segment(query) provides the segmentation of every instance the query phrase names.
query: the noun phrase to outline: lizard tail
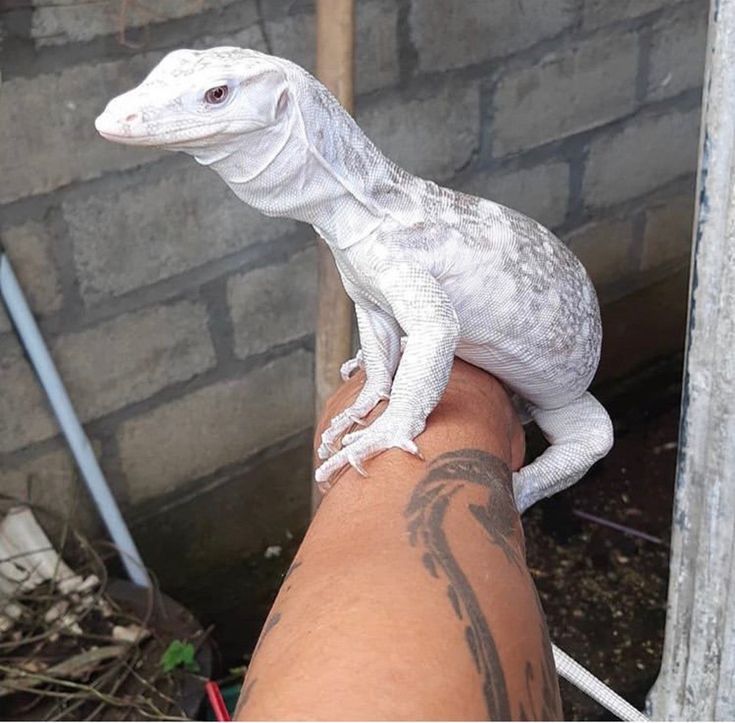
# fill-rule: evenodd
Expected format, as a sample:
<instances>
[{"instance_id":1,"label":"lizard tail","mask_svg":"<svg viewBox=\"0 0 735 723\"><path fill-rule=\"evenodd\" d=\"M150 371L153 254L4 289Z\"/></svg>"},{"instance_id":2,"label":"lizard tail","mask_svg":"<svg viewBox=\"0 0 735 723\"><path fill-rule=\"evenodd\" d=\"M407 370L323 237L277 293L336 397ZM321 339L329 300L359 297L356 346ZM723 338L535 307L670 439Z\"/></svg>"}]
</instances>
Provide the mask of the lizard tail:
<instances>
[{"instance_id":1,"label":"lizard tail","mask_svg":"<svg viewBox=\"0 0 735 723\"><path fill-rule=\"evenodd\" d=\"M557 671L560 676L587 694L620 719L624 721L645 721L649 720L646 716L626 701L580 664L552 643L552 648Z\"/></svg>"}]
</instances>

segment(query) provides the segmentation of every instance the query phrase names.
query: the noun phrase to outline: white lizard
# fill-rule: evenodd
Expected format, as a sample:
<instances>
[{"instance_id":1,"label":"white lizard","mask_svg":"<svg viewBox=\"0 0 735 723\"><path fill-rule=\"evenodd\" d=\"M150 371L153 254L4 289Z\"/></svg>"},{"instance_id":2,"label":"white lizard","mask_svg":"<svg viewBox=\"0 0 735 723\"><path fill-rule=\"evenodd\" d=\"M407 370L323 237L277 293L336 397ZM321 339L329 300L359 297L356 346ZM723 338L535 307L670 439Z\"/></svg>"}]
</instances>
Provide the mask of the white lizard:
<instances>
[{"instance_id":1,"label":"white lizard","mask_svg":"<svg viewBox=\"0 0 735 723\"><path fill-rule=\"evenodd\" d=\"M202 51L180 50L169 53L136 88L111 100L95 124L101 135L115 142L186 152L219 174L237 196L266 215L289 217L311 224L331 249L348 295L354 301L361 345L360 359L345 363L345 374L361 363L367 379L354 404L334 418L322 438L316 480L324 483L348 463L364 473L364 460L394 446L419 455L415 440L445 390L455 355L495 375L512 393L519 410L534 419L551 444L540 457L513 475L513 491L519 511L577 481L611 448L614 432L607 412L587 390L599 362L601 327L596 293L581 263L551 232L524 215L493 202L447 189L407 173L385 157L321 83L292 62L250 50L226 47ZM641 713L599 689L591 693L623 717L641 720ZM559 672L579 684L587 672L554 647ZM341 436L383 400L389 400L384 413L366 428ZM401 334L407 338L401 355Z\"/></svg>"}]
</instances>

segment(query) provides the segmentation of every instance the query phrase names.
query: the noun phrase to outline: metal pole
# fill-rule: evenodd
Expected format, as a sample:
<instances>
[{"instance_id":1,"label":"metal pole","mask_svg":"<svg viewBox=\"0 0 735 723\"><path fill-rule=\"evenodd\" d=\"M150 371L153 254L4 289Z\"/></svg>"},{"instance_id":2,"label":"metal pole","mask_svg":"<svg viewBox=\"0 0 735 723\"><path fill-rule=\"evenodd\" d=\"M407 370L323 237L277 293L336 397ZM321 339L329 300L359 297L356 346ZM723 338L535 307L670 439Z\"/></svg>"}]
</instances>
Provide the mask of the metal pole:
<instances>
[{"instance_id":1,"label":"metal pole","mask_svg":"<svg viewBox=\"0 0 735 723\"><path fill-rule=\"evenodd\" d=\"M713 0L710 11L697 195L698 203L693 242L687 348L673 522L667 621L662 669L648 699L655 720L735 720L735 428L735 109L735 0Z\"/></svg>"},{"instance_id":2,"label":"metal pole","mask_svg":"<svg viewBox=\"0 0 735 723\"><path fill-rule=\"evenodd\" d=\"M325 243L318 240L318 278L319 288L317 318L315 366L316 418L320 417L326 401L340 384L339 371L340 365L351 356L352 303L345 293L331 253ZM316 75L335 95L348 112L353 111L354 33L355 0L318 0L316 8L317 14L317 46ZM312 499L314 510L317 500L316 492Z\"/></svg>"},{"instance_id":3,"label":"metal pole","mask_svg":"<svg viewBox=\"0 0 735 723\"><path fill-rule=\"evenodd\" d=\"M32 363L89 491L113 541L118 549L124 566L131 580L138 585L146 587L152 586L147 571L98 463L90 443L78 419L68 395L31 312L7 256L0 245L0 293L24 347Z\"/></svg>"}]
</instances>

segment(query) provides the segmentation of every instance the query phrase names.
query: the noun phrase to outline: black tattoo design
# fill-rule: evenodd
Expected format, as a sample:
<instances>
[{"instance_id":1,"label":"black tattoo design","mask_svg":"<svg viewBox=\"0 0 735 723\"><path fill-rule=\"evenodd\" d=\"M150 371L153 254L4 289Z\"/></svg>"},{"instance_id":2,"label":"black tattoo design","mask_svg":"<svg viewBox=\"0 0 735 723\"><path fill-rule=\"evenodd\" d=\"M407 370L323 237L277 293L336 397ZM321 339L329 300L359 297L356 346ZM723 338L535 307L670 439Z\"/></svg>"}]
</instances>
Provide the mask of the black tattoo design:
<instances>
[{"instance_id":1,"label":"black tattoo design","mask_svg":"<svg viewBox=\"0 0 735 723\"><path fill-rule=\"evenodd\" d=\"M434 561L432 557L429 553L425 553L422 557L422 562L424 566L432 577L437 578L438 575Z\"/></svg>"},{"instance_id":2,"label":"black tattoo design","mask_svg":"<svg viewBox=\"0 0 735 723\"><path fill-rule=\"evenodd\" d=\"M494 637L474 591L460 564L453 554L443 528L446 513L452 499L466 484L482 485L489 492L486 505L468 504L468 510L487 535L491 543L497 546L518 570L524 570L524 550L517 545L518 518L511 486L511 472L500 459L480 450L466 449L444 454L432 462L428 474L417 486L404 513L408 520L409 539L412 545L425 547L421 562L432 577L439 578L441 573L448 581L447 595L456 617L465 624L465 639L476 668L481 676L488 716L492 719L510 720L513 716L504 673ZM538 674L532 662L526 664L525 672L528 703L520 702L517 715L522 719L552 720L558 718L561 708L552 653L542 624L540 630L540 640L544 650ZM543 621L543 612L536 594L539 617ZM540 681L541 699L533 698Z\"/></svg>"},{"instance_id":3,"label":"black tattoo design","mask_svg":"<svg viewBox=\"0 0 735 723\"><path fill-rule=\"evenodd\" d=\"M296 570L296 569L302 565L302 562L298 560L294 560L288 569L285 574L282 582L285 583L288 579Z\"/></svg>"},{"instance_id":4,"label":"black tattoo design","mask_svg":"<svg viewBox=\"0 0 735 723\"><path fill-rule=\"evenodd\" d=\"M279 623L282 618L282 614L279 612L272 612L267 619L262 630L254 649L252 655L254 658L266 638L272 629Z\"/></svg>"},{"instance_id":5,"label":"black tattoo design","mask_svg":"<svg viewBox=\"0 0 735 723\"><path fill-rule=\"evenodd\" d=\"M534 697L533 684L535 680L534 667L531 662L527 661L525 670L526 690L529 703L529 711L521 701L520 708L520 716L522 720L540 720L549 721L558 719L560 707L560 703L557 694L557 689L555 668L552 659L550 668L547 660L544 660L541 665L541 705L537 707ZM544 635L543 629L540 634Z\"/></svg>"},{"instance_id":6,"label":"black tattoo design","mask_svg":"<svg viewBox=\"0 0 735 723\"><path fill-rule=\"evenodd\" d=\"M237 715L242 707L247 703L252 693L253 688L257 682L257 678L249 682L244 682L237 702L235 708L235 714Z\"/></svg>"},{"instance_id":7,"label":"black tattoo design","mask_svg":"<svg viewBox=\"0 0 735 723\"><path fill-rule=\"evenodd\" d=\"M276 612L268 618L261 634L261 640L265 638L270 631L279 623L283 615L279 612Z\"/></svg>"},{"instance_id":8,"label":"black tattoo design","mask_svg":"<svg viewBox=\"0 0 735 723\"><path fill-rule=\"evenodd\" d=\"M439 569L449 582L447 593L455 613L460 620L466 620L465 637L476 667L483 680L483 691L488 714L493 719L510 720L512 716L505 678L495 640L472 586L452 552L443 528L445 516L452 497L467 483L480 484L488 488L491 493L487 506L472 505L470 509L473 515L514 564L520 565L517 554L509 542L515 519L515 507L509 491L510 470L500 459L479 450L466 449L441 455L432 464L429 472L416 488L404 513L407 518L411 545L422 544L426 549L422 559L425 568L436 578Z\"/></svg>"},{"instance_id":9,"label":"black tattoo design","mask_svg":"<svg viewBox=\"0 0 735 723\"><path fill-rule=\"evenodd\" d=\"M543 655L540 663L541 671L541 691L542 697L540 710L538 710L533 698L531 683L534 679L533 665L529 660L526 670L526 680L528 697L533 715L536 720L554 720L558 719L562 709L558 680L553 654L546 630L542 622L540 626L540 638L543 649ZM543 621L545 617L540 598L534 588L534 598L538 612L539 620ZM521 705L521 712L527 720L529 719Z\"/></svg>"}]
</instances>

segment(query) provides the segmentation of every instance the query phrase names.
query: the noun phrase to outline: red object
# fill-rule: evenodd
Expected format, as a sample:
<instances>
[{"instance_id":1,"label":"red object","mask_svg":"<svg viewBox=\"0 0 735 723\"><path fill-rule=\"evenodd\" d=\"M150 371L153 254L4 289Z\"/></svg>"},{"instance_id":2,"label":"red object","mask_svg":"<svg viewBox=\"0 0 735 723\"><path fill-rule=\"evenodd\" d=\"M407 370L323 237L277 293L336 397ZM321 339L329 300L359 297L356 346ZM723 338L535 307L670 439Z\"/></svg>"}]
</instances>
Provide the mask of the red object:
<instances>
[{"instance_id":1,"label":"red object","mask_svg":"<svg viewBox=\"0 0 735 723\"><path fill-rule=\"evenodd\" d=\"M231 719L230 715L226 707L219 685L215 682L210 680L205 683L205 690L217 721L230 721Z\"/></svg>"}]
</instances>

